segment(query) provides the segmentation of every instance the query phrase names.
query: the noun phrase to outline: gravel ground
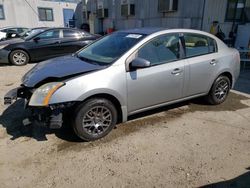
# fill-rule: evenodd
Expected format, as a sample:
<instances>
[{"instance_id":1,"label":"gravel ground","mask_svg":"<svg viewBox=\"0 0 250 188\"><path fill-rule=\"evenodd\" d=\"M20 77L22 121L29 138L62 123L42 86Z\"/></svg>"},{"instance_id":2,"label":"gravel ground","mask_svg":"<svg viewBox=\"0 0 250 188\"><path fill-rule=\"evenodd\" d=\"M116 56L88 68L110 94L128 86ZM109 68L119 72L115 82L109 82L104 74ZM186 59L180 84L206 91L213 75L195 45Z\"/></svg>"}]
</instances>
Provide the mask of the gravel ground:
<instances>
[{"instance_id":1,"label":"gravel ground","mask_svg":"<svg viewBox=\"0 0 250 188\"><path fill-rule=\"evenodd\" d=\"M70 129L52 131L43 127L29 126L25 127L21 123L27 113L22 109L23 101L18 101L7 108L3 104L3 96L9 90L20 84L21 77L33 64L22 67L8 66L0 66L0 177L1 187L33 187L137 187L227 187L250 188L250 97L232 93L224 104L217 106L206 106L199 100L191 101L160 109L132 117L128 123L122 124L106 137L98 141L88 143L79 141L72 133Z\"/></svg>"}]
</instances>

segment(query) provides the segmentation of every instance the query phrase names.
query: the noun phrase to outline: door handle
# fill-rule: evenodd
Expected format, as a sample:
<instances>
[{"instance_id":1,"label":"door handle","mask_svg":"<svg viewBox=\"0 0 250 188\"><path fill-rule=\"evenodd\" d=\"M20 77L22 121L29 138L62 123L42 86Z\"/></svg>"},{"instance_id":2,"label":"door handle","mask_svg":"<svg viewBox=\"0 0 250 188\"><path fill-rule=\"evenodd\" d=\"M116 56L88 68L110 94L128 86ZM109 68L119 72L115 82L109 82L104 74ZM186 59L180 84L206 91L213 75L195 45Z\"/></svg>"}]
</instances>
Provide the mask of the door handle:
<instances>
[{"instance_id":1,"label":"door handle","mask_svg":"<svg viewBox=\"0 0 250 188\"><path fill-rule=\"evenodd\" d=\"M178 75L183 71L179 68L174 69L171 73L171 74L176 75Z\"/></svg>"},{"instance_id":2,"label":"door handle","mask_svg":"<svg viewBox=\"0 0 250 188\"><path fill-rule=\"evenodd\" d=\"M60 44L61 42L62 41L58 41L54 42L54 44Z\"/></svg>"},{"instance_id":3,"label":"door handle","mask_svg":"<svg viewBox=\"0 0 250 188\"><path fill-rule=\"evenodd\" d=\"M210 61L210 64L214 66L217 64L217 60L214 59Z\"/></svg>"}]
</instances>

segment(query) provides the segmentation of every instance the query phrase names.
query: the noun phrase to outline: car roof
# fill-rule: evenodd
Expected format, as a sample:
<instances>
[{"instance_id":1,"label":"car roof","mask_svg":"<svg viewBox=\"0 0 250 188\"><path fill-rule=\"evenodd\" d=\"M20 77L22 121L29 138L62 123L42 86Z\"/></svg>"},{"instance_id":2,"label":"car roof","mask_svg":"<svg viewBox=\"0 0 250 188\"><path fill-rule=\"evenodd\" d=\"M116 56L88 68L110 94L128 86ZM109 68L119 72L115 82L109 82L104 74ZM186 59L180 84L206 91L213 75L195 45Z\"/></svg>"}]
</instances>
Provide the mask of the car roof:
<instances>
[{"instance_id":1,"label":"car roof","mask_svg":"<svg viewBox=\"0 0 250 188\"><path fill-rule=\"evenodd\" d=\"M61 27L48 27L43 29L47 30L60 29L66 29L73 30L82 31L77 28Z\"/></svg>"},{"instance_id":2,"label":"car roof","mask_svg":"<svg viewBox=\"0 0 250 188\"><path fill-rule=\"evenodd\" d=\"M47 27L33 27L35 28L31 28L31 30L40 29L44 29L44 30L49 28Z\"/></svg>"},{"instance_id":3,"label":"car roof","mask_svg":"<svg viewBox=\"0 0 250 188\"><path fill-rule=\"evenodd\" d=\"M146 28L138 28L125 30L117 31L118 33L121 32L126 33L146 35L149 35L160 32L159 33L167 31L172 32L184 32L200 34L212 37L213 38L215 37L209 33L199 30L190 29L180 28L168 29L170 28L153 27L148 27L150 28L144 27Z\"/></svg>"},{"instance_id":4,"label":"car roof","mask_svg":"<svg viewBox=\"0 0 250 188\"><path fill-rule=\"evenodd\" d=\"M117 32L129 33L140 34L144 35L148 35L161 31L166 30L166 28L156 27L146 27L142 28L138 28L123 30Z\"/></svg>"}]
</instances>

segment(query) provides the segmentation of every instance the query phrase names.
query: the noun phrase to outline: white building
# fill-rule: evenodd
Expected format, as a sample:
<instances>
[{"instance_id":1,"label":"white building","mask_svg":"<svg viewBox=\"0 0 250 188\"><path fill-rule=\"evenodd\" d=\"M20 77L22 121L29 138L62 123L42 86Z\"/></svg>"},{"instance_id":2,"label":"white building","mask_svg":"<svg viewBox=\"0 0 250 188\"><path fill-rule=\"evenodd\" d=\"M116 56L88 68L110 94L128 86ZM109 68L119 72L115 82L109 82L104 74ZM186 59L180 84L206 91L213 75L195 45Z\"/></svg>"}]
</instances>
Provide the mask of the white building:
<instances>
[{"instance_id":1,"label":"white building","mask_svg":"<svg viewBox=\"0 0 250 188\"><path fill-rule=\"evenodd\" d=\"M0 27L14 26L33 27L56 27L73 26L80 27L82 22L82 3L77 3L81 1L75 0L0 0Z\"/></svg>"}]
</instances>

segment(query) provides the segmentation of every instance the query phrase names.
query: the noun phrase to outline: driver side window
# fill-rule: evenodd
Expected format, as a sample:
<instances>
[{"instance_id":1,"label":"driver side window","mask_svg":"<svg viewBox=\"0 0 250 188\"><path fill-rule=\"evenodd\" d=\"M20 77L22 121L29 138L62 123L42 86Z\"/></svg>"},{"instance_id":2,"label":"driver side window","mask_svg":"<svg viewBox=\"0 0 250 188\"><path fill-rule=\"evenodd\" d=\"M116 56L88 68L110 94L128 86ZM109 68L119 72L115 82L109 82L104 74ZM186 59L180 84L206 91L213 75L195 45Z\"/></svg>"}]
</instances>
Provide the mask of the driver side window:
<instances>
[{"instance_id":1,"label":"driver side window","mask_svg":"<svg viewBox=\"0 0 250 188\"><path fill-rule=\"evenodd\" d=\"M177 34L166 34L168 35L163 35L156 38L152 40L142 47L138 52L138 57L141 58L148 60L151 64L152 66L166 63L178 60L180 58L180 54L179 35Z\"/></svg>"},{"instance_id":2,"label":"driver side window","mask_svg":"<svg viewBox=\"0 0 250 188\"><path fill-rule=\"evenodd\" d=\"M43 40L46 39L55 39L59 38L59 30L50 30L48 31L47 31L39 35L38 37Z\"/></svg>"}]
</instances>

